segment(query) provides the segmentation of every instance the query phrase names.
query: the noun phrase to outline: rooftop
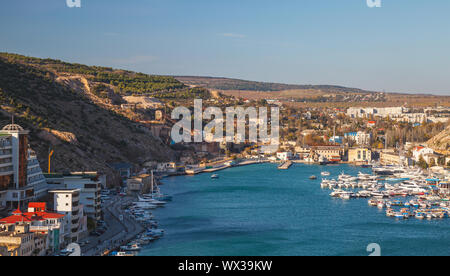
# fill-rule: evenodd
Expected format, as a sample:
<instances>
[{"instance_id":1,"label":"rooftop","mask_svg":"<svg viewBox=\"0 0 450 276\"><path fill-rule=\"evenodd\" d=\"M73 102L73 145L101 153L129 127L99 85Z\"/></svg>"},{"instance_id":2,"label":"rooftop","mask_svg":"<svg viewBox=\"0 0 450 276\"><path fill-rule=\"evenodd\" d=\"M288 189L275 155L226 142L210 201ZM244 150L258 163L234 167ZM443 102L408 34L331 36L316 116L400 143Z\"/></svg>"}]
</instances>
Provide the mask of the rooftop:
<instances>
[{"instance_id":1,"label":"rooftop","mask_svg":"<svg viewBox=\"0 0 450 276\"><path fill-rule=\"evenodd\" d=\"M23 222L41 221L49 219L58 219L64 217L64 215L56 213L42 212L27 212L23 213L19 210L15 210L17 211L14 211L12 216L4 218L0 220L0 224L13 224Z\"/></svg>"},{"instance_id":2,"label":"rooftop","mask_svg":"<svg viewBox=\"0 0 450 276\"><path fill-rule=\"evenodd\" d=\"M70 194L81 191L78 189L54 189L56 190L51 190L47 193L72 193Z\"/></svg>"},{"instance_id":3,"label":"rooftop","mask_svg":"<svg viewBox=\"0 0 450 276\"><path fill-rule=\"evenodd\" d=\"M75 172L73 173L45 173L43 174L45 178L55 179L55 178L74 177L91 178L99 176L97 172Z\"/></svg>"}]
</instances>

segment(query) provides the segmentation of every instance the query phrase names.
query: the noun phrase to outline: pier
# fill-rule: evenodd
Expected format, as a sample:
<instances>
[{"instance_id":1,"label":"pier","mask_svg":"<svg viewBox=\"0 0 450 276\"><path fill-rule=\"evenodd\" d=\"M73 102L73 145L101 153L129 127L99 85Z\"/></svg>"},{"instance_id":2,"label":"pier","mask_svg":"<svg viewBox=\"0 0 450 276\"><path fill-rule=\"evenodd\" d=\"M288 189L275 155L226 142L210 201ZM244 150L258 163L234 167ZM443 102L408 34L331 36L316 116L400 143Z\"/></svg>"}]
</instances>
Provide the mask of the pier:
<instances>
[{"instance_id":1,"label":"pier","mask_svg":"<svg viewBox=\"0 0 450 276\"><path fill-rule=\"evenodd\" d=\"M288 161L286 162L281 164L278 168L278 169L283 170L288 170L293 164L293 162L292 161Z\"/></svg>"}]
</instances>

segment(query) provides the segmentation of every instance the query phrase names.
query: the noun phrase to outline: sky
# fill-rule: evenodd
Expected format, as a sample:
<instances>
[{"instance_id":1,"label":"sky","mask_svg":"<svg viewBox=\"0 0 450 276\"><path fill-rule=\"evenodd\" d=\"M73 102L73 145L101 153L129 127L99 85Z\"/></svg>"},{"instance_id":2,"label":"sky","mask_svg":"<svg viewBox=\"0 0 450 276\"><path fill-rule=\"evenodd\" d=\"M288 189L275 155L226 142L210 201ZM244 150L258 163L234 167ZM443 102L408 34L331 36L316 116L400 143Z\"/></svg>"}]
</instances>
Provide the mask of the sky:
<instances>
[{"instance_id":1,"label":"sky","mask_svg":"<svg viewBox=\"0 0 450 276\"><path fill-rule=\"evenodd\" d=\"M0 51L44 58L54 58L70 62L119 68L153 74L227 77L259 81L298 84L322 84L339 85L376 91L441 94L450 96L450 0L382 0L382 8L369 8L365 0L89 0L81 0L81 8L69 8L64 0L2 0L0 4Z\"/></svg>"}]
</instances>

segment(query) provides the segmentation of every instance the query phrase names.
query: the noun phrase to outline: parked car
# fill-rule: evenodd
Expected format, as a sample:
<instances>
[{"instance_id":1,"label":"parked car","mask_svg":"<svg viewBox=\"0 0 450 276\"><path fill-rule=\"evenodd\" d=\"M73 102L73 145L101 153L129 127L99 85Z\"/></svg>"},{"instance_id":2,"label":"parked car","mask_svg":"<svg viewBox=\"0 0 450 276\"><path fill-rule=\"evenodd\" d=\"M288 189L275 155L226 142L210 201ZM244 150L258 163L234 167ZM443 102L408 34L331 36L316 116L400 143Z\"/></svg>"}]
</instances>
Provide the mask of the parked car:
<instances>
[{"instance_id":1,"label":"parked car","mask_svg":"<svg viewBox=\"0 0 450 276\"><path fill-rule=\"evenodd\" d=\"M98 237L102 235L100 233L96 231L92 231L91 233L90 231L90 236L94 236Z\"/></svg>"}]
</instances>

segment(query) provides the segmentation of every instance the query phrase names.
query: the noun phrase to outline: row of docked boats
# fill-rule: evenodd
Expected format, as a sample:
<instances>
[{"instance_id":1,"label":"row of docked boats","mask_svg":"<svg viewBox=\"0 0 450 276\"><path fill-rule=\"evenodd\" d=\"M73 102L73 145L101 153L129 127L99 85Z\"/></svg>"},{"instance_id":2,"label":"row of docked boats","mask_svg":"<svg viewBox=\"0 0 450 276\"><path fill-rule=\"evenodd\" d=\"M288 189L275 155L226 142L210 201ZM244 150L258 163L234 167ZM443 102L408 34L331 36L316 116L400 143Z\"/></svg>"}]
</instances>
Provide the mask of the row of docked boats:
<instances>
[{"instance_id":1,"label":"row of docked boats","mask_svg":"<svg viewBox=\"0 0 450 276\"><path fill-rule=\"evenodd\" d=\"M164 230L159 228L159 226L151 210L163 207L169 202L172 201L172 197L167 195L162 194L158 186L154 180L152 172L152 180L150 192L147 194L138 195L136 201L126 205L122 206L126 213L133 219L141 224L146 229L134 239L134 240L127 244L120 247L120 251L114 252L111 254L114 256L135 256L143 247L164 236Z\"/></svg>"},{"instance_id":2,"label":"row of docked boats","mask_svg":"<svg viewBox=\"0 0 450 276\"><path fill-rule=\"evenodd\" d=\"M386 215L389 217L394 217L400 219L408 219L413 217L419 219L439 219L448 218L450 215L450 203L447 201L443 201L441 198L433 196L422 196L417 199L413 199L409 201L393 200L378 200L372 199L367 202L371 206L376 206L380 209L386 208Z\"/></svg>"},{"instance_id":3,"label":"row of docked boats","mask_svg":"<svg viewBox=\"0 0 450 276\"><path fill-rule=\"evenodd\" d=\"M415 219L441 219L450 217L450 199L436 194L433 189L427 182L429 180L422 170L415 168L408 168L388 166L386 167L373 167L374 175L361 173L356 176L346 175L344 172L335 179L322 179L321 187L325 189L328 188L333 190L329 196L348 200L354 198L368 198L368 205L377 207L381 210L386 208L386 216L401 219L417 218Z\"/></svg>"}]
</instances>

